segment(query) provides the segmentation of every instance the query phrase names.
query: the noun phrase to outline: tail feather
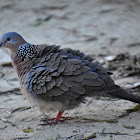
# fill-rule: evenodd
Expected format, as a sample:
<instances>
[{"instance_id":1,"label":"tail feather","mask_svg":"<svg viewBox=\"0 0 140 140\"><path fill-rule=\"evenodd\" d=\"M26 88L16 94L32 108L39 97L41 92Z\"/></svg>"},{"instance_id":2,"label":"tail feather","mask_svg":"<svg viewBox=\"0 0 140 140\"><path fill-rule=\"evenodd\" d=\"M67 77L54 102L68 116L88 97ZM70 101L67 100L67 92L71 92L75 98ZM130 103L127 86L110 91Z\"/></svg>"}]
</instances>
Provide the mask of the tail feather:
<instances>
[{"instance_id":1,"label":"tail feather","mask_svg":"<svg viewBox=\"0 0 140 140\"><path fill-rule=\"evenodd\" d=\"M108 94L112 96L113 97L114 97L127 100L137 103L139 103L140 105L140 96L135 95L120 88L117 89L111 92L108 92Z\"/></svg>"}]
</instances>

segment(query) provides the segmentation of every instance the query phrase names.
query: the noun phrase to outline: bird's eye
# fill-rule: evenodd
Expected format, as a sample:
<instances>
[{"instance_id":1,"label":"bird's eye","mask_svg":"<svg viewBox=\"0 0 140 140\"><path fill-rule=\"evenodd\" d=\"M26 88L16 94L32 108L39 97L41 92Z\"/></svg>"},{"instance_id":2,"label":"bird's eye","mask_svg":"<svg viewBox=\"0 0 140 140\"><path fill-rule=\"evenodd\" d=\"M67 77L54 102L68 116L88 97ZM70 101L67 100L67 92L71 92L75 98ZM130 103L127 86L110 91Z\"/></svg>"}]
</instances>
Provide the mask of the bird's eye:
<instances>
[{"instance_id":1,"label":"bird's eye","mask_svg":"<svg viewBox=\"0 0 140 140\"><path fill-rule=\"evenodd\" d=\"M8 36L7 41L10 41L12 39L9 37Z\"/></svg>"}]
</instances>

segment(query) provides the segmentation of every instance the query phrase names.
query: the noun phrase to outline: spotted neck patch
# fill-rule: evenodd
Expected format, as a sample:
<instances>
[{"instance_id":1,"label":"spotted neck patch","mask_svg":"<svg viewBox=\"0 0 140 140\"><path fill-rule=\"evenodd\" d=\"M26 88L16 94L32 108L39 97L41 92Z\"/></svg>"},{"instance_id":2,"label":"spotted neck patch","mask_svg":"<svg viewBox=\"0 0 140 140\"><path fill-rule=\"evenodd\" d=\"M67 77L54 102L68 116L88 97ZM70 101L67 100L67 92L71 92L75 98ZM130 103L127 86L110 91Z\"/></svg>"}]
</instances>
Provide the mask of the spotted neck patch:
<instances>
[{"instance_id":1,"label":"spotted neck patch","mask_svg":"<svg viewBox=\"0 0 140 140\"><path fill-rule=\"evenodd\" d=\"M17 55L23 60L26 58L29 58L30 59L34 57L35 55L36 57L36 49L35 45L31 45L27 43L23 44L19 46L17 51Z\"/></svg>"}]
</instances>

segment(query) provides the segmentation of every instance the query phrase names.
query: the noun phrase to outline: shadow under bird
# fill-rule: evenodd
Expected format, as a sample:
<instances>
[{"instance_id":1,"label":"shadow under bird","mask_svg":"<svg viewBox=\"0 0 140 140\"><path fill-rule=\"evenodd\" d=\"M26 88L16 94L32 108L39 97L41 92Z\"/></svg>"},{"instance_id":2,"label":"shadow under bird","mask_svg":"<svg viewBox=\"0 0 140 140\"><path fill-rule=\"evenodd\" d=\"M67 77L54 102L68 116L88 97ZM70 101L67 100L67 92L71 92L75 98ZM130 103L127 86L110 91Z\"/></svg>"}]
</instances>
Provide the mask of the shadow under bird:
<instances>
[{"instance_id":1,"label":"shadow under bird","mask_svg":"<svg viewBox=\"0 0 140 140\"><path fill-rule=\"evenodd\" d=\"M58 115L50 121L46 119L46 124L54 124L58 122L62 114L65 110L69 110L74 108L78 106L82 102L84 102L85 97L91 96L95 96L105 94L117 98L128 100L140 104L140 97L128 92L117 86L111 78L108 71L104 68L97 62L93 61L92 57L86 55L78 50L73 50L69 48L65 48L61 49L60 46L44 44L38 45L33 45L25 41L22 36L15 32L8 32L3 35L0 40L0 47L5 47L11 49L11 56L14 67L18 75L20 83L21 91L32 104L39 107L42 112L46 112L50 110L53 111L59 111Z\"/></svg>"}]
</instances>

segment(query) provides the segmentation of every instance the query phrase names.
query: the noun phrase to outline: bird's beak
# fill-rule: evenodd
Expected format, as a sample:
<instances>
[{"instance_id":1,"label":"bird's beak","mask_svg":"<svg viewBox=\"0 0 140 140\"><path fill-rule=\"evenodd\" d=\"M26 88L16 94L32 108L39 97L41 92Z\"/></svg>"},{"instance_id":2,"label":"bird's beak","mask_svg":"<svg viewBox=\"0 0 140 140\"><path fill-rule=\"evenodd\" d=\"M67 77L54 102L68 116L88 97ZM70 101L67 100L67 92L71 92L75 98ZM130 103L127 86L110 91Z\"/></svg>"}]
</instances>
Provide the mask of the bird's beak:
<instances>
[{"instance_id":1,"label":"bird's beak","mask_svg":"<svg viewBox=\"0 0 140 140\"><path fill-rule=\"evenodd\" d=\"M6 42L4 42L0 41L0 47L4 47Z\"/></svg>"}]
</instances>

